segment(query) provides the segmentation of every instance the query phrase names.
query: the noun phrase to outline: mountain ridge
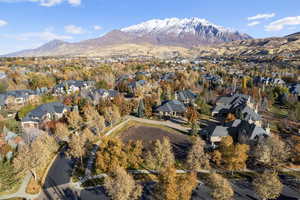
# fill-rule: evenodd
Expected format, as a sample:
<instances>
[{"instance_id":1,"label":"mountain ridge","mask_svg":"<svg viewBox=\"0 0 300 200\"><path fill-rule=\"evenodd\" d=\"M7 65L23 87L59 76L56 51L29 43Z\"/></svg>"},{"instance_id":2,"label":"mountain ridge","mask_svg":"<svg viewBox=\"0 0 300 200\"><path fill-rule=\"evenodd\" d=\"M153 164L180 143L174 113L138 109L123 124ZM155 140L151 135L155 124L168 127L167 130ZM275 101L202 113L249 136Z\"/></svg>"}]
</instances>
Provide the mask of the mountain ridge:
<instances>
[{"instance_id":1,"label":"mountain ridge","mask_svg":"<svg viewBox=\"0 0 300 200\"><path fill-rule=\"evenodd\" d=\"M181 47L189 49L196 46L204 46L218 44L225 42L229 42L238 40L251 39L249 35L240 33L231 29L216 25L207 20L193 17L195 18L185 18L181 19L177 18L155 19L146 21L138 24L123 28L119 30L113 30L101 37L81 41L73 43L57 40L51 41L35 49L24 50L6 55L7 56L56 56L63 55L61 56L70 55L85 55L90 51L101 48L118 45L131 44L142 45L146 44L155 45L159 47L164 47L168 46Z\"/></svg>"}]
</instances>

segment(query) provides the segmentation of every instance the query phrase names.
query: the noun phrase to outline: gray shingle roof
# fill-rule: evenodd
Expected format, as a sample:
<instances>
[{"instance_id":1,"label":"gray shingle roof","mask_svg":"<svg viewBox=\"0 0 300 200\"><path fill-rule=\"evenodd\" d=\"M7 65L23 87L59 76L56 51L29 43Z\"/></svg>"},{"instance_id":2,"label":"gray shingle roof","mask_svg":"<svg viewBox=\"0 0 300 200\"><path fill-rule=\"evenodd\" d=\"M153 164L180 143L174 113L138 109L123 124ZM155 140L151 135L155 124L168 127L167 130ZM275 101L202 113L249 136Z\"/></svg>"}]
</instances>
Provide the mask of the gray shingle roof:
<instances>
[{"instance_id":1,"label":"gray shingle roof","mask_svg":"<svg viewBox=\"0 0 300 200\"><path fill-rule=\"evenodd\" d=\"M157 108L157 111L166 112L171 112L184 113L186 110L186 108L183 103L177 100L171 100L166 102L162 105Z\"/></svg>"},{"instance_id":2,"label":"gray shingle roof","mask_svg":"<svg viewBox=\"0 0 300 200\"><path fill-rule=\"evenodd\" d=\"M65 109L69 109L69 107L68 107L63 104L59 102L54 102L50 103L44 104L29 112L22 120L22 122L31 121L40 122L42 117L48 113L57 113L62 114Z\"/></svg>"},{"instance_id":3,"label":"gray shingle roof","mask_svg":"<svg viewBox=\"0 0 300 200\"><path fill-rule=\"evenodd\" d=\"M37 91L29 90L10 90L12 91L7 91L3 93L0 93L0 106L6 105L5 104L5 100L10 96L12 96L16 98L22 98L26 99L28 96L33 95L38 95Z\"/></svg>"},{"instance_id":4,"label":"gray shingle roof","mask_svg":"<svg viewBox=\"0 0 300 200\"><path fill-rule=\"evenodd\" d=\"M225 137L229 135L228 131L228 127L220 126L215 126L213 130L210 135L211 137L215 137L217 136L221 137Z\"/></svg>"},{"instance_id":5,"label":"gray shingle roof","mask_svg":"<svg viewBox=\"0 0 300 200\"><path fill-rule=\"evenodd\" d=\"M177 98L179 101L193 100L196 99L197 95L195 94L190 90L180 90L182 91L178 91L176 92Z\"/></svg>"}]
</instances>

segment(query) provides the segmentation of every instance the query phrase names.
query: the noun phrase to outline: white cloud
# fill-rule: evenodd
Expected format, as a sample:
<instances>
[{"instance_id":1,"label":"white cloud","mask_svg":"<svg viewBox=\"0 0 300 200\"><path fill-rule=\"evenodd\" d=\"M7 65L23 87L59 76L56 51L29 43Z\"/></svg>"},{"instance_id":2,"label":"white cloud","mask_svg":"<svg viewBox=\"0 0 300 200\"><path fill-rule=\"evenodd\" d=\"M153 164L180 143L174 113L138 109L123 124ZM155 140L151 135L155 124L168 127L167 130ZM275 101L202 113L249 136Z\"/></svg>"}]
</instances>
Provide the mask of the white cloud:
<instances>
[{"instance_id":1,"label":"white cloud","mask_svg":"<svg viewBox=\"0 0 300 200\"><path fill-rule=\"evenodd\" d=\"M32 0L30 1L37 2L35 1L39 2L41 6L44 6L49 7L57 5L61 3L62 3L63 0Z\"/></svg>"},{"instance_id":2,"label":"white cloud","mask_svg":"<svg viewBox=\"0 0 300 200\"><path fill-rule=\"evenodd\" d=\"M68 25L64 27L66 32L72 34L81 34L85 33L85 30L81 27L73 25Z\"/></svg>"},{"instance_id":3,"label":"white cloud","mask_svg":"<svg viewBox=\"0 0 300 200\"><path fill-rule=\"evenodd\" d=\"M300 16L296 16L292 17L287 17L271 22L269 25L265 26L265 30L268 31L279 31L281 30L286 26L300 25Z\"/></svg>"},{"instance_id":4,"label":"white cloud","mask_svg":"<svg viewBox=\"0 0 300 200\"><path fill-rule=\"evenodd\" d=\"M4 26L8 24L7 21L4 20L0 20L0 27Z\"/></svg>"},{"instance_id":5,"label":"white cloud","mask_svg":"<svg viewBox=\"0 0 300 200\"><path fill-rule=\"evenodd\" d=\"M49 7L54 6L63 3L61 2L66 2L73 6L77 6L81 4L81 0L0 0L0 2L12 3L23 2L29 2L40 3L38 4L42 6Z\"/></svg>"},{"instance_id":6,"label":"white cloud","mask_svg":"<svg viewBox=\"0 0 300 200\"><path fill-rule=\"evenodd\" d=\"M266 13L264 14L258 14L254 16L248 17L247 20L251 21L252 20L267 19L275 17L276 14L274 13L268 13L270 14Z\"/></svg>"},{"instance_id":7,"label":"white cloud","mask_svg":"<svg viewBox=\"0 0 300 200\"><path fill-rule=\"evenodd\" d=\"M95 25L93 26L94 30L101 30L102 28L102 27L98 25Z\"/></svg>"},{"instance_id":8,"label":"white cloud","mask_svg":"<svg viewBox=\"0 0 300 200\"><path fill-rule=\"evenodd\" d=\"M261 23L258 21L253 21L253 22L246 24L249 26L255 26Z\"/></svg>"},{"instance_id":9,"label":"white cloud","mask_svg":"<svg viewBox=\"0 0 300 200\"><path fill-rule=\"evenodd\" d=\"M68 40L73 38L72 36L64 35L57 34L52 31L52 28L48 29L47 29L41 32L30 32L13 35L12 34L2 35L0 36L7 38L11 38L16 40L27 41L36 41L34 42L40 41L42 42L54 40L56 39L61 40Z\"/></svg>"},{"instance_id":10,"label":"white cloud","mask_svg":"<svg viewBox=\"0 0 300 200\"><path fill-rule=\"evenodd\" d=\"M81 5L81 0L68 0L68 2L70 5L77 6Z\"/></svg>"}]
</instances>

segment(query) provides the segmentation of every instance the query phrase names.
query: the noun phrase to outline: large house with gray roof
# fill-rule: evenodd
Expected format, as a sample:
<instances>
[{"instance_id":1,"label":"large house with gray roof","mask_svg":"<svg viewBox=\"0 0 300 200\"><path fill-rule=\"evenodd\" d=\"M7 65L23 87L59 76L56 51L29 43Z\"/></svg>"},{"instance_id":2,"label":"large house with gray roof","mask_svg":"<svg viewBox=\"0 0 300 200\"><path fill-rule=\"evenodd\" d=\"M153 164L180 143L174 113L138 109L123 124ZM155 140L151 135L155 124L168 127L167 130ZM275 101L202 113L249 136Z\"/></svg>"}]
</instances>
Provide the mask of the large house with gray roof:
<instances>
[{"instance_id":1,"label":"large house with gray roof","mask_svg":"<svg viewBox=\"0 0 300 200\"><path fill-rule=\"evenodd\" d=\"M190 90L179 90L181 91L176 91L175 94L175 99L179 101L180 101L186 105L194 103L194 102L197 97L197 95Z\"/></svg>"},{"instance_id":2,"label":"large house with gray roof","mask_svg":"<svg viewBox=\"0 0 300 200\"><path fill-rule=\"evenodd\" d=\"M41 94L37 91L29 90L12 90L2 93L0 93L0 109L7 107L14 106L23 105L32 101L34 101L35 98Z\"/></svg>"},{"instance_id":3,"label":"large house with gray roof","mask_svg":"<svg viewBox=\"0 0 300 200\"><path fill-rule=\"evenodd\" d=\"M82 90L87 89L85 90L91 89L94 87L95 83L94 81L90 81L76 80L66 80L56 85L53 89L53 93L57 95L71 94L76 92L80 92Z\"/></svg>"},{"instance_id":4,"label":"large house with gray roof","mask_svg":"<svg viewBox=\"0 0 300 200\"><path fill-rule=\"evenodd\" d=\"M216 105L212 112L212 116L216 116L222 118L226 118L226 116L230 113L235 114L236 117L240 119L248 121L250 123L255 123L255 124L260 126L261 124L261 117L258 113L257 107L255 108L254 109L254 104L251 100L251 97L247 95L241 94L235 94L233 95L221 97L218 101L217 99Z\"/></svg>"},{"instance_id":5,"label":"large house with gray roof","mask_svg":"<svg viewBox=\"0 0 300 200\"><path fill-rule=\"evenodd\" d=\"M23 118L21 122L22 128L26 129L27 128L40 128L40 125L44 122L53 120L57 120L61 118L69 109L69 107L68 107L63 104L59 102L51 102L53 103L49 103L41 105L35 109L31 111Z\"/></svg>"},{"instance_id":6,"label":"large house with gray roof","mask_svg":"<svg viewBox=\"0 0 300 200\"><path fill-rule=\"evenodd\" d=\"M226 123L222 126L214 126L209 129L208 136L207 138L210 143L214 145L217 145L222 139L223 138L227 136L231 136L234 140L236 142L250 144L254 142L260 141L262 139L270 135L270 129L269 127L265 128L262 128L262 127L252 123L250 123L244 120L236 119L236 120Z\"/></svg>"},{"instance_id":7,"label":"large house with gray roof","mask_svg":"<svg viewBox=\"0 0 300 200\"><path fill-rule=\"evenodd\" d=\"M112 100L121 93L117 92L119 91L114 90L98 89L96 90L90 91L87 96L86 98L92 102L94 106L98 104L100 100Z\"/></svg>"},{"instance_id":8,"label":"large house with gray roof","mask_svg":"<svg viewBox=\"0 0 300 200\"><path fill-rule=\"evenodd\" d=\"M177 100L172 100L165 102L155 110L158 111L161 116L164 116L175 117L179 115L183 115L186 111L186 108L183 103Z\"/></svg>"}]
</instances>

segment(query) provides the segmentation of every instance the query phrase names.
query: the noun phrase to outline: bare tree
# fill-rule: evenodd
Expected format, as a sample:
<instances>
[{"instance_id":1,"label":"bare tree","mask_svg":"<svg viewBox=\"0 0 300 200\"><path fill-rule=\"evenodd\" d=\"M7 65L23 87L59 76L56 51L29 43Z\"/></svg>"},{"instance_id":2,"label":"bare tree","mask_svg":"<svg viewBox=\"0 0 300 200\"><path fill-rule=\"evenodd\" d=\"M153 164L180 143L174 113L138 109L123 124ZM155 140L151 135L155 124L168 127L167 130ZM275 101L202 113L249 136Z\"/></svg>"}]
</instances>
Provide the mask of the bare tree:
<instances>
[{"instance_id":1,"label":"bare tree","mask_svg":"<svg viewBox=\"0 0 300 200\"><path fill-rule=\"evenodd\" d=\"M71 111L73 112L69 112L67 116L67 121L69 125L72 129L77 130L80 126L82 122L82 119L78 111Z\"/></svg>"},{"instance_id":2,"label":"bare tree","mask_svg":"<svg viewBox=\"0 0 300 200\"><path fill-rule=\"evenodd\" d=\"M104 186L106 189L110 197L114 200L134 200L139 199L142 193L142 186L136 183L132 176L129 175L124 169L120 167L116 167L115 169L111 171L105 179L104 182Z\"/></svg>"},{"instance_id":3,"label":"bare tree","mask_svg":"<svg viewBox=\"0 0 300 200\"><path fill-rule=\"evenodd\" d=\"M54 138L46 134L38 137L29 145L24 145L22 146L14 159L14 165L17 170L21 173L23 173L27 171L30 171L34 177L36 181L37 181L39 177L38 177L36 172L39 167L44 167L47 163L53 154L57 151L58 147L57 143L55 142Z\"/></svg>"},{"instance_id":4,"label":"bare tree","mask_svg":"<svg viewBox=\"0 0 300 200\"><path fill-rule=\"evenodd\" d=\"M254 152L254 157L256 162L260 164L262 164L269 167L275 167L275 168L283 164L289 157L290 152L287 146L284 141L283 141L277 136L272 136L267 138L264 142L260 143L255 147Z\"/></svg>"},{"instance_id":5,"label":"bare tree","mask_svg":"<svg viewBox=\"0 0 300 200\"><path fill-rule=\"evenodd\" d=\"M283 187L282 183L280 181L276 172L264 172L255 178L253 182L253 187L254 185L255 190L259 197L260 197L264 200L269 199L275 199L278 197L279 197Z\"/></svg>"},{"instance_id":6,"label":"bare tree","mask_svg":"<svg viewBox=\"0 0 300 200\"><path fill-rule=\"evenodd\" d=\"M78 158L79 158L81 162L81 166L83 167L83 157L85 153L85 145L86 141L85 138L75 134L74 135L73 134L69 143L69 146L68 153L71 157Z\"/></svg>"},{"instance_id":7,"label":"bare tree","mask_svg":"<svg viewBox=\"0 0 300 200\"><path fill-rule=\"evenodd\" d=\"M203 140L198 137L194 137L193 144L192 148L191 149L188 154L187 159L187 165L189 169L193 170L198 171L202 169L206 169L210 168L209 164L209 160L207 155L204 151L204 146L205 144Z\"/></svg>"},{"instance_id":8,"label":"bare tree","mask_svg":"<svg viewBox=\"0 0 300 200\"><path fill-rule=\"evenodd\" d=\"M56 136L60 139L58 140L67 141L69 140L70 132L66 124L62 123L57 123L56 126L55 132L55 136Z\"/></svg>"},{"instance_id":9,"label":"bare tree","mask_svg":"<svg viewBox=\"0 0 300 200\"><path fill-rule=\"evenodd\" d=\"M147 166L152 169L161 170L167 167L173 166L175 162L174 153L173 155L171 144L168 138L164 137L162 142L161 142L158 140L154 143L153 148L148 152L147 153L145 161Z\"/></svg>"},{"instance_id":10,"label":"bare tree","mask_svg":"<svg viewBox=\"0 0 300 200\"><path fill-rule=\"evenodd\" d=\"M231 200L234 194L234 192L230 183L230 182L219 174L215 173L211 173L209 177L209 187L212 189L211 194L212 198L216 200Z\"/></svg>"}]
</instances>

